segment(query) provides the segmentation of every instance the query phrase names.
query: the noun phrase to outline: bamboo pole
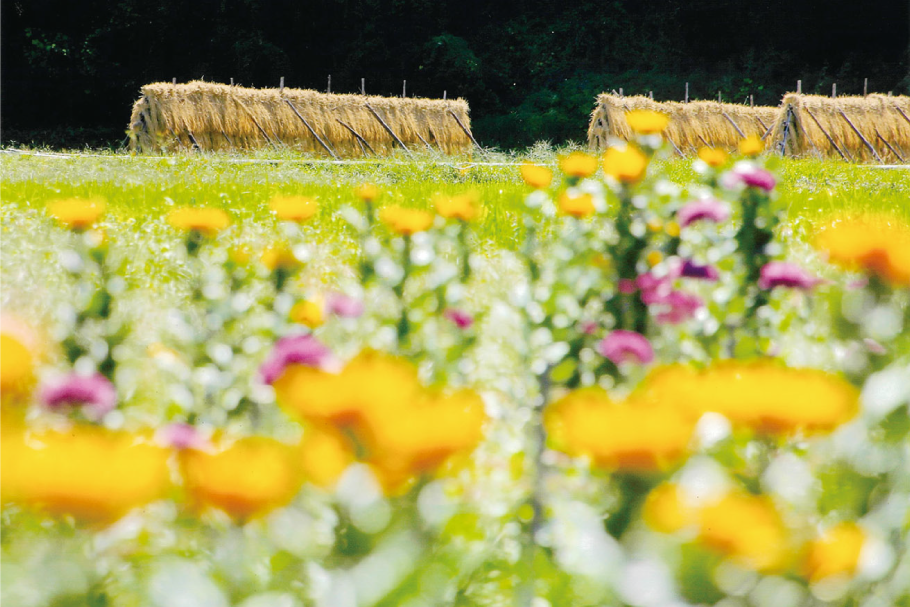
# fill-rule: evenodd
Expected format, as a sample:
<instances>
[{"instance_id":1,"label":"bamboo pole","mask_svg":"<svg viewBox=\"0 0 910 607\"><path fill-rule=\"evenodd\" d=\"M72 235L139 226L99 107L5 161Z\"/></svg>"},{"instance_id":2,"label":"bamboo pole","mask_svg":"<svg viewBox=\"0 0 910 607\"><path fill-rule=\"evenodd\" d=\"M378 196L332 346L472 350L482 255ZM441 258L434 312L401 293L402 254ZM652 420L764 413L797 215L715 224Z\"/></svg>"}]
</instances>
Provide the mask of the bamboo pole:
<instances>
[{"instance_id":1,"label":"bamboo pole","mask_svg":"<svg viewBox=\"0 0 910 607\"><path fill-rule=\"evenodd\" d=\"M398 136L394 132L391 128L367 102L365 106L371 113L380 123L384 128L393 138L404 150L410 156L410 151Z\"/></svg>"},{"instance_id":2,"label":"bamboo pole","mask_svg":"<svg viewBox=\"0 0 910 607\"><path fill-rule=\"evenodd\" d=\"M887 140L885 140L883 136L879 133L876 128L876 134L879 139L885 144L895 157L897 157L901 163L905 162L904 158L897 152Z\"/></svg>"},{"instance_id":3,"label":"bamboo pole","mask_svg":"<svg viewBox=\"0 0 910 607\"><path fill-rule=\"evenodd\" d=\"M723 117L724 117L730 122L737 132L741 138L745 139L747 137L737 124L726 112L722 112Z\"/></svg>"},{"instance_id":4,"label":"bamboo pole","mask_svg":"<svg viewBox=\"0 0 910 607\"><path fill-rule=\"evenodd\" d=\"M845 161L852 162L852 156L848 159L848 154L845 149L842 151L837 145L832 137L828 133L814 115L808 108L804 108L807 113L812 119L834 148Z\"/></svg>"},{"instance_id":5,"label":"bamboo pole","mask_svg":"<svg viewBox=\"0 0 910 607\"><path fill-rule=\"evenodd\" d=\"M788 107L786 116L785 121L783 127L783 133L781 142L779 145L779 154L784 157L785 154L786 146L790 131L790 125L793 113L791 108Z\"/></svg>"},{"instance_id":6,"label":"bamboo pole","mask_svg":"<svg viewBox=\"0 0 910 607\"><path fill-rule=\"evenodd\" d=\"M700 133L695 133L698 137L706 147L708 147L714 150L714 146L707 142L704 138Z\"/></svg>"},{"instance_id":7,"label":"bamboo pole","mask_svg":"<svg viewBox=\"0 0 910 607\"><path fill-rule=\"evenodd\" d=\"M857 135L873 155L874 158L880 162L883 161L874 148L869 142L855 126L852 122L843 111L839 110L837 111L844 119Z\"/></svg>"},{"instance_id":8,"label":"bamboo pole","mask_svg":"<svg viewBox=\"0 0 910 607\"><path fill-rule=\"evenodd\" d=\"M904 119L909 125L910 123L910 117L909 117L903 112L901 108L896 105L895 104L894 108Z\"/></svg>"},{"instance_id":9,"label":"bamboo pole","mask_svg":"<svg viewBox=\"0 0 910 607\"><path fill-rule=\"evenodd\" d=\"M338 158L334 152L319 136L309 123L299 112L289 99L284 98L284 100L313 136L320 145L331 155L333 159L337 160Z\"/></svg>"},{"instance_id":10,"label":"bamboo pole","mask_svg":"<svg viewBox=\"0 0 910 607\"><path fill-rule=\"evenodd\" d=\"M375 151L365 139L355 130L349 125L337 118L336 121L351 132L353 136L357 139L360 144L370 150L370 152L376 155Z\"/></svg>"},{"instance_id":11,"label":"bamboo pole","mask_svg":"<svg viewBox=\"0 0 910 607\"><path fill-rule=\"evenodd\" d=\"M762 129L767 130L768 128L768 126L764 124L760 117L756 116L753 116L758 123L759 123L762 128Z\"/></svg>"},{"instance_id":12,"label":"bamboo pole","mask_svg":"<svg viewBox=\"0 0 910 607\"><path fill-rule=\"evenodd\" d=\"M460 120L456 114L450 110L447 110L449 114L453 117L458 124L465 133L471 140L478 149L482 149L472 134L464 125Z\"/></svg>"}]
</instances>

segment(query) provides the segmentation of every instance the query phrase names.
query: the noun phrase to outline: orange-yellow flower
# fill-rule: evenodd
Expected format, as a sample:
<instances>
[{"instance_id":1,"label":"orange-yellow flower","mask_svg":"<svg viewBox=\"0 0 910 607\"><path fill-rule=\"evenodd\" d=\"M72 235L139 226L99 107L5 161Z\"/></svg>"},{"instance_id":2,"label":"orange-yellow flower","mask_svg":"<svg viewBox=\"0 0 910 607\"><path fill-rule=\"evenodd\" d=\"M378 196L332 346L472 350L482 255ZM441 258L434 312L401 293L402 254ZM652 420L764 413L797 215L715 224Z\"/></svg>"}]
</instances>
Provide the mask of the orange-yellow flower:
<instances>
[{"instance_id":1,"label":"orange-yellow flower","mask_svg":"<svg viewBox=\"0 0 910 607\"><path fill-rule=\"evenodd\" d=\"M597 162L596 158L588 154L578 151L574 151L561 159L560 164L562 172L568 176L574 178L585 178L589 177L595 173L597 169Z\"/></svg>"},{"instance_id":2,"label":"orange-yellow flower","mask_svg":"<svg viewBox=\"0 0 910 607\"><path fill-rule=\"evenodd\" d=\"M724 165L729 157L724 150L717 148L703 147L698 150L698 157L708 165L716 168Z\"/></svg>"},{"instance_id":3,"label":"orange-yellow flower","mask_svg":"<svg viewBox=\"0 0 910 607\"><path fill-rule=\"evenodd\" d=\"M654 250L649 252L646 256L646 260L649 266L653 267L659 264L663 259L663 254L659 251Z\"/></svg>"},{"instance_id":4,"label":"orange-yellow flower","mask_svg":"<svg viewBox=\"0 0 910 607\"><path fill-rule=\"evenodd\" d=\"M525 162L520 167L520 174L525 183L535 189L546 189L551 185L553 178L553 171L548 168Z\"/></svg>"},{"instance_id":5,"label":"orange-yellow flower","mask_svg":"<svg viewBox=\"0 0 910 607\"><path fill-rule=\"evenodd\" d=\"M674 407L661 404L648 404L634 401L614 402L604 391L597 389L584 389L572 392L547 408L544 424L554 447L573 456L589 456L597 466L630 470L654 470L661 469L675 462L686 452L695 423L693 419Z\"/></svg>"},{"instance_id":6,"label":"orange-yellow flower","mask_svg":"<svg viewBox=\"0 0 910 607\"><path fill-rule=\"evenodd\" d=\"M642 180L646 174L648 159L639 149L628 145L625 149L609 148L604 155L603 164L605 174L610 176L623 183L630 184L636 183Z\"/></svg>"},{"instance_id":7,"label":"orange-yellow flower","mask_svg":"<svg viewBox=\"0 0 910 607\"><path fill-rule=\"evenodd\" d=\"M290 319L296 323L302 324L312 329L322 325L324 321L324 304L320 301L308 300L304 300L296 303L291 309L289 315Z\"/></svg>"},{"instance_id":8,"label":"orange-yellow flower","mask_svg":"<svg viewBox=\"0 0 910 607\"><path fill-rule=\"evenodd\" d=\"M631 129L638 134L654 134L663 132L667 127L669 123L669 116L659 112L648 110L631 110L626 113L626 119Z\"/></svg>"},{"instance_id":9,"label":"orange-yellow flower","mask_svg":"<svg viewBox=\"0 0 910 607\"><path fill-rule=\"evenodd\" d=\"M828 255L830 261L846 268L863 270L895 285L906 286L910 285L910 227L895 218L869 215L864 217L847 219L833 222L818 233L815 240L815 246Z\"/></svg>"},{"instance_id":10,"label":"orange-yellow flower","mask_svg":"<svg viewBox=\"0 0 910 607\"><path fill-rule=\"evenodd\" d=\"M213 453L189 449L180 452L180 461L187 492L195 509L215 508L224 511L237 521L263 515L290 502L299 489L302 479L295 449L278 441L262 437L246 437Z\"/></svg>"},{"instance_id":11,"label":"orange-yellow flower","mask_svg":"<svg viewBox=\"0 0 910 607\"><path fill-rule=\"evenodd\" d=\"M104 201L99 199L93 200L77 199L61 200L50 202L47 207L48 213L61 223L74 230L85 230L93 225L105 211L106 205Z\"/></svg>"},{"instance_id":12,"label":"orange-yellow flower","mask_svg":"<svg viewBox=\"0 0 910 607\"><path fill-rule=\"evenodd\" d=\"M354 192L357 197L366 202L371 202L377 198L378 198L380 192L377 186L368 182L362 184L355 189Z\"/></svg>"},{"instance_id":13,"label":"orange-yellow flower","mask_svg":"<svg viewBox=\"0 0 910 607\"><path fill-rule=\"evenodd\" d=\"M717 502L698 509L699 542L731 558L741 565L758 571L767 572L779 570L785 563L788 555L788 544L786 530L779 515L770 500L765 497L738 493L729 493Z\"/></svg>"},{"instance_id":14,"label":"orange-yellow flower","mask_svg":"<svg viewBox=\"0 0 910 607\"><path fill-rule=\"evenodd\" d=\"M436 212L441 216L448 219L456 219L467 222L471 221L477 217L479 213L479 202L478 195L474 192L465 193L453 196L442 196L438 197L435 203Z\"/></svg>"},{"instance_id":15,"label":"orange-yellow flower","mask_svg":"<svg viewBox=\"0 0 910 607\"><path fill-rule=\"evenodd\" d=\"M661 533L673 533L697 524L697 509L686 503L683 497L681 488L673 483L663 483L651 491L645 501L642 512L642 518L649 527Z\"/></svg>"},{"instance_id":16,"label":"orange-yellow flower","mask_svg":"<svg viewBox=\"0 0 910 607\"><path fill-rule=\"evenodd\" d=\"M763 152L764 148L764 144L760 137L753 135L739 141L738 147L740 154L747 156L757 156Z\"/></svg>"},{"instance_id":17,"label":"orange-yellow flower","mask_svg":"<svg viewBox=\"0 0 910 607\"><path fill-rule=\"evenodd\" d=\"M277 196L269 202L270 208L276 215L279 220L298 222L303 222L313 217L317 211L318 207L316 201L310 198L302 196Z\"/></svg>"},{"instance_id":18,"label":"orange-yellow flower","mask_svg":"<svg viewBox=\"0 0 910 607\"><path fill-rule=\"evenodd\" d=\"M560 210L564 213L580 219L588 217L595 213L595 208L592 195L588 193L583 193L571 196L565 191L560 194L558 201Z\"/></svg>"},{"instance_id":19,"label":"orange-yellow flower","mask_svg":"<svg viewBox=\"0 0 910 607\"><path fill-rule=\"evenodd\" d=\"M230 225L230 220L227 214L221 209L184 207L170 211L166 220L174 227L182 230L196 232L206 236L212 236Z\"/></svg>"},{"instance_id":20,"label":"orange-yellow flower","mask_svg":"<svg viewBox=\"0 0 910 607\"><path fill-rule=\"evenodd\" d=\"M243 245L234 247L229 251L228 256L229 261L237 265L246 265L250 260L251 256L251 252L249 247Z\"/></svg>"},{"instance_id":21,"label":"orange-yellow flower","mask_svg":"<svg viewBox=\"0 0 910 607\"><path fill-rule=\"evenodd\" d=\"M34 358L30 350L22 340L4 330L0 335L0 393L6 398L21 394L27 389L33 377Z\"/></svg>"},{"instance_id":22,"label":"orange-yellow flower","mask_svg":"<svg viewBox=\"0 0 910 607\"><path fill-rule=\"evenodd\" d=\"M858 391L845 380L819 370L787 368L773 361L722 361L700 372L684 365L674 365L655 370L642 384L640 398L670 406L693 417L698 417L707 412L721 413L736 425L767 433L820 432L829 431L852 418L858 410Z\"/></svg>"},{"instance_id":23,"label":"orange-yellow flower","mask_svg":"<svg viewBox=\"0 0 910 607\"><path fill-rule=\"evenodd\" d=\"M342 474L355 459L346 439L336 432L329 430L308 429L300 445L300 453L302 470L306 479L313 484L324 489L330 489L335 485Z\"/></svg>"},{"instance_id":24,"label":"orange-yellow flower","mask_svg":"<svg viewBox=\"0 0 910 607\"><path fill-rule=\"evenodd\" d=\"M813 583L830 577L839 576L850 577L856 572L859 562L860 554L866 541L866 533L857 525L853 523L842 523L824 532L822 536L810 543L808 548L803 566L803 575Z\"/></svg>"},{"instance_id":25,"label":"orange-yellow flower","mask_svg":"<svg viewBox=\"0 0 910 607\"><path fill-rule=\"evenodd\" d=\"M92 427L76 426L65 432L50 432L26 436L17 432L4 432L0 443L2 474L0 481L3 501L19 503L41 509L56 515L71 515L85 520L105 522L115 520L132 509L165 497L170 488L169 451L152 444L140 436L123 432L110 432Z\"/></svg>"},{"instance_id":26,"label":"orange-yellow flower","mask_svg":"<svg viewBox=\"0 0 910 607\"><path fill-rule=\"evenodd\" d=\"M266 268L272 271L279 270L290 270L299 267L301 263L290 248L285 245L273 245L265 250L261 256L261 261Z\"/></svg>"},{"instance_id":27,"label":"orange-yellow flower","mask_svg":"<svg viewBox=\"0 0 910 607\"><path fill-rule=\"evenodd\" d=\"M433 214L427 211L417 209L405 208L395 205L381 209L381 218L393 231L403 235L409 236L414 234L414 233L427 230L433 223Z\"/></svg>"},{"instance_id":28,"label":"orange-yellow flower","mask_svg":"<svg viewBox=\"0 0 910 607\"><path fill-rule=\"evenodd\" d=\"M669 221L665 226L665 231L670 237L675 238L679 237L681 229L679 223L673 221Z\"/></svg>"}]
</instances>

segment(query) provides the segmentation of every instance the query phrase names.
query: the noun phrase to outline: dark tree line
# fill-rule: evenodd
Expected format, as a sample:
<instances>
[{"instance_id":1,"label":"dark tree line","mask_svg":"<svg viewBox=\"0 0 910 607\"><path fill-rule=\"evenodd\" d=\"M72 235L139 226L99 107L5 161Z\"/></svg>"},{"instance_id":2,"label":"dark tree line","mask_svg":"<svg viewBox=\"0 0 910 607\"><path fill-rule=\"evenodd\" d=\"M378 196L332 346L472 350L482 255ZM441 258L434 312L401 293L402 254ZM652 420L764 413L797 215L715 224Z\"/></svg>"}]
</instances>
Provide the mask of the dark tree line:
<instances>
[{"instance_id":1,"label":"dark tree line","mask_svg":"<svg viewBox=\"0 0 910 607\"><path fill-rule=\"evenodd\" d=\"M806 92L829 92L833 81L844 94L861 92L864 77L875 91L910 93L910 8L907 0L860 2L853 0L577 0L566 2L539 0L319 0L284 2L273 0L3 0L2 5L2 140L57 145L116 145L122 138L131 105L141 85L152 81L201 79L255 86L276 86L282 75L290 86L324 90L330 73L334 92L356 92L363 76L369 94L400 94L404 78L411 96L462 96L470 102L476 135L485 145L527 146L537 140L582 140L595 93L623 87L625 94L653 92L656 99L681 99L687 80L693 97L743 101L753 94L757 104L773 104L801 78Z\"/></svg>"}]
</instances>

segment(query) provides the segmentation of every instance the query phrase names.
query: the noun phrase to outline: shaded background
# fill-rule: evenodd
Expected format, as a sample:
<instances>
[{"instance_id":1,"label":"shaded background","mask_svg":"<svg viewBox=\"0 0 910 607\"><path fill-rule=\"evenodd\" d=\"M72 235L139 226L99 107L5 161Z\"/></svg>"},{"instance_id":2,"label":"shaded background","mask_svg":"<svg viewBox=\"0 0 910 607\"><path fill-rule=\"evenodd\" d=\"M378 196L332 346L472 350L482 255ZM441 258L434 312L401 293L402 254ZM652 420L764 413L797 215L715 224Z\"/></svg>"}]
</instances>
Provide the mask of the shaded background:
<instances>
[{"instance_id":1,"label":"shaded background","mask_svg":"<svg viewBox=\"0 0 910 607\"><path fill-rule=\"evenodd\" d=\"M854 0L570 0L312 0L293 2L266 0L2 0L2 97L2 143L61 147L118 146L123 139L132 104L142 84L159 81L203 79L258 87L276 86L283 75L287 86L324 90L330 73L333 92L357 92L363 76L369 94L400 95L404 78L409 96L464 97L470 103L475 134L482 144L505 149L526 146L538 141L583 141L595 94L623 87L625 95L653 91L656 100L682 100L687 80L691 96L745 102L752 93L756 104L773 105L802 78L804 92L830 93L834 81L840 94L860 94L866 77L871 91L910 94L910 2L903 0L858 1Z\"/></svg>"}]
</instances>

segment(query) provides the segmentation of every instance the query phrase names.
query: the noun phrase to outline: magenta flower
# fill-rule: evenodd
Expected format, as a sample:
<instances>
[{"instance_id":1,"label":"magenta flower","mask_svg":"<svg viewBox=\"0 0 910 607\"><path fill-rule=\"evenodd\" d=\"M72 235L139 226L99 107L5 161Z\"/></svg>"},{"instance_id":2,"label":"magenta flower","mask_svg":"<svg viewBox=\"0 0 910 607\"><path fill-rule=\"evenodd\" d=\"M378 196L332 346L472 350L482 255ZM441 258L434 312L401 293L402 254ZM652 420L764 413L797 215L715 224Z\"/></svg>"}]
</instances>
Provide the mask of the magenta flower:
<instances>
[{"instance_id":1,"label":"magenta flower","mask_svg":"<svg viewBox=\"0 0 910 607\"><path fill-rule=\"evenodd\" d=\"M735 165L732 170L728 172L721 177L721 182L724 187L732 189L741 184L768 192L772 191L776 184L776 180L773 174L768 171L749 162L740 162Z\"/></svg>"},{"instance_id":2,"label":"magenta flower","mask_svg":"<svg viewBox=\"0 0 910 607\"><path fill-rule=\"evenodd\" d=\"M676 216L680 227L685 227L697 221L704 220L709 220L719 224L729 219L730 213L728 205L711 197L698 200L689 202L677 211Z\"/></svg>"},{"instance_id":3,"label":"magenta flower","mask_svg":"<svg viewBox=\"0 0 910 607\"><path fill-rule=\"evenodd\" d=\"M719 279L719 273L716 268L710 265L701 265L689 260L685 260L682 264L679 270L679 275L682 277L709 281L714 282Z\"/></svg>"},{"instance_id":4,"label":"magenta flower","mask_svg":"<svg viewBox=\"0 0 910 607\"><path fill-rule=\"evenodd\" d=\"M635 281L628 279L620 279L618 285L618 289L620 293L625 294L630 294L634 293L637 289Z\"/></svg>"},{"instance_id":5,"label":"magenta flower","mask_svg":"<svg viewBox=\"0 0 910 607\"><path fill-rule=\"evenodd\" d=\"M672 291L672 284L674 277L670 275L659 277L649 272L639 275L634 283L641 291L641 298L644 303L649 305L661 303L666 296Z\"/></svg>"},{"instance_id":6,"label":"magenta flower","mask_svg":"<svg viewBox=\"0 0 910 607\"><path fill-rule=\"evenodd\" d=\"M41 394L41 400L46 406L55 409L68 405L81 406L88 416L94 419L99 419L115 408L117 401L117 396L115 387L107 378L98 373L88 376L72 373L56 380L44 388Z\"/></svg>"},{"instance_id":7,"label":"magenta flower","mask_svg":"<svg viewBox=\"0 0 910 607\"><path fill-rule=\"evenodd\" d=\"M779 286L804 290L809 290L814 288L821 280L809 274L799 266L784 262L769 262L763 266L760 272L759 287L763 289L772 289Z\"/></svg>"},{"instance_id":8,"label":"magenta flower","mask_svg":"<svg viewBox=\"0 0 910 607\"><path fill-rule=\"evenodd\" d=\"M462 310L453 308L446 309L443 315L455 324L461 329L467 329L471 327L474 322L473 316Z\"/></svg>"},{"instance_id":9,"label":"magenta flower","mask_svg":"<svg viewBox=\"0 0 910 607\"><path fill-rule=\"evenodd\" d=\"M678 324L692 318L697 310L703 306L703 302L698 296L682 291L675 290L670 292L658 302L663 308L656 316L656 320L660 323L667 324Z\"/></svg>"},{"instance_id":10,"label":"magenta flower","mask_svg":"<svg viewBox=\"0 0 910 607\"><path fill-rule=\"evenodd\" d=\"M586 335L593 335L598 331L599 326L596 322L588 320L590 321L584 321L579 324L578 328L580 332Z\"/></svg>"},{"instance_id":11,"label":"magenta flower","mask_svg":"<svg viewBox=\"0 0 910 607\"><path fill-rule=\"evenodd\" d=\"M363 314L364 307L362 302L354 298L338 293L327 295L325 304L327 312L343 318L356 318Z\"/></svg>"},{"instance_id":12,"label":"magenta flower","mask_svg":"<svg viewBox=\"0 0 910 607\"><path fill-rule=\"evenodd\" d=\"M281 377L287 365L298 364L313 367L332 372L338 368L338 363L330 349L309 334L308 334L281 338L275 345L267 360L261 365L259 371L264 383L271 384Z\"/></svg>"},{"instance_id":13,"label":"magenta flower","mask_svg":"<svg viewBox=\"0 0 910 607\"><path fill-rule=\"evenodd\" d=\"M642 335L634 331L614 330L597 344L597 351L617 365L630 361L639 364L647 364L653 361L654 357L653 349L649 341Z\"/></svg>"},{"instance_id":14,"label":"magenta flower","mask_svg":"<svg viewBox=\"0 0 910 607\"><path fill-rule=\"evenodd\" d=\"M203 450L209 450L212 446L209 440L203 437L196 427L185 423L173 423L159 429L156 433L156 438L158 442L170 447L180 450L188 449Z\"/></svg>"}]
</instances>

